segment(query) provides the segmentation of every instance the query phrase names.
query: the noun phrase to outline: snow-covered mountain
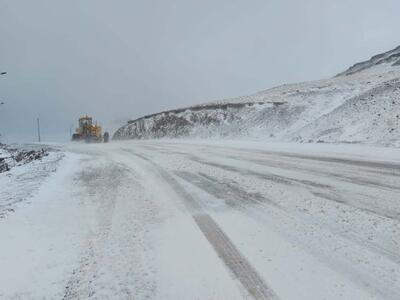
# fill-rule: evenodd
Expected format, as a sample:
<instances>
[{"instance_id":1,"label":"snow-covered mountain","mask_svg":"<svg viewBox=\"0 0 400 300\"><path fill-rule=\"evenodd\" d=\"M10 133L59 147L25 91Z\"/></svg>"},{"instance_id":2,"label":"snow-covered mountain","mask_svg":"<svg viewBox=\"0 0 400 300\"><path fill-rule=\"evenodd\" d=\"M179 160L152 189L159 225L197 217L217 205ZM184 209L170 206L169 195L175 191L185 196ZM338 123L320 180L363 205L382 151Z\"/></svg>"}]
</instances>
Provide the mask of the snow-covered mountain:
<instances>
[{"instance_id":1,"label":"snow-covered mountain","mask_svg":"<svg viewBox=\"0 0 400 300\"><path fill-rule=\"evenodd\" d=\"M371 143L400 146L400 46L393 50L373 57L369 60L355 65L333 78L310 82L283 85L248 96L207 103L195 106L158 113L130 121L115 132L114 139L176 138L231 138L310 142L332 142Z\"/></svg>"}]
</instances>

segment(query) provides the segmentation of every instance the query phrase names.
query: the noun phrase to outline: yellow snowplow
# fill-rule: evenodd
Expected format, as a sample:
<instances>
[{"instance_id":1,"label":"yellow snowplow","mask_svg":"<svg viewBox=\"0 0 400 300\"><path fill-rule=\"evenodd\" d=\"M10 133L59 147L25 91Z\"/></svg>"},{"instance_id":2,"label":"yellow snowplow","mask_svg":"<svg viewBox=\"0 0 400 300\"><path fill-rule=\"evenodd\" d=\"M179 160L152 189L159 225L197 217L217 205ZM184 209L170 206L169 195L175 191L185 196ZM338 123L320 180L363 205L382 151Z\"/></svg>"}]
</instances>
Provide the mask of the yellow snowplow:
<instances>
[{"instance_id":1,"label":"yellow snowplow","mask_svg":"<svg viewBox=\"0 0 400 300\"><path fill-rule=\"evenodd\" d=\"M76 131L72 136L72 140L75 141L98 142L108 142L108 134L106 131L103 137L102 133L102 129L101 126L97 124L93 124L93 120L92 117L86 116L79 118L79 126L76 130Z\"/></svg>"}]
</instances>

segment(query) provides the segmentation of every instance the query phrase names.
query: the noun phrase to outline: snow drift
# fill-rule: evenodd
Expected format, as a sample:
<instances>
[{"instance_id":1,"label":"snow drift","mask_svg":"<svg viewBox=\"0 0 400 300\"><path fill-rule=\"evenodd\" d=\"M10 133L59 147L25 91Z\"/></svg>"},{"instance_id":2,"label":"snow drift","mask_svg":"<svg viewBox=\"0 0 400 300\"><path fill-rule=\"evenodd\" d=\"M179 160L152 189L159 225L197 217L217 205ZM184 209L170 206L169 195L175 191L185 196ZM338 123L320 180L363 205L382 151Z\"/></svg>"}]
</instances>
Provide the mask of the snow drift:
<instances>
[{"instance_id":1,"label":"snow drift","mask_svg":"<svg viewBox=\"0 0 400 300\"><path fill-rule=\"evenodd\" d=\"M310 82L284 85L248 96L207 103L190 107L157 113L130 121L115 132L114 139L182 138L230 138L309 142L333 142L366 143L400 146L400 46L393 50L373 57L369 60L355 65L333 78Z\"/></svg>"}]
</instances>

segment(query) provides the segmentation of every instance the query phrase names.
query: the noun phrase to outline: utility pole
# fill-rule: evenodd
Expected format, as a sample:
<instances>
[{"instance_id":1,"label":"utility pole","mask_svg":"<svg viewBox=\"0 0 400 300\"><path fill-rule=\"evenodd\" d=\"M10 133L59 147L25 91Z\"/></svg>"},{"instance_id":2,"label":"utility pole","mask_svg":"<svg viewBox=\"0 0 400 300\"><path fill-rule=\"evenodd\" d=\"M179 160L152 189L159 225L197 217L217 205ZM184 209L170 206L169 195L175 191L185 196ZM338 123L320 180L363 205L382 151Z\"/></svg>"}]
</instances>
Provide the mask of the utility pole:
<instances>
[{"instance_id":1,"label":"utility pole","mask_svg":"<svg viewBox=\"0 0 400 300\"><path fill-rule=\"evenodd\" d=\"M0 75L4 75L3 76L7 74L7 72L3 71L1 73L0 71ZM0 106L5 104L2 100L0 103ZM1 133L0 135L1 137Z\"/></svg>"},{"instance_id":2,"label":"utility pole","mask_svg":"<svg viewBox=\"0 0 400 300\"><path fill-rule=\"evenodd\" d=\"M37 120L37 124L38 138L38 142L40 143L41 142L40 127L40 121L38 117Z\"/></svg>"},{"instance_id":3,"label":"utility pole","mask_svg":"<svg viewBox=\"0 0 400 300\"><path fill-rule=\"evenodd\" d=\"M6 72L0 72L0 75L5 75L8 73ZM2 100L0 103L0 105L4 105L5 104Z\"/></svg>"}]
</instances>

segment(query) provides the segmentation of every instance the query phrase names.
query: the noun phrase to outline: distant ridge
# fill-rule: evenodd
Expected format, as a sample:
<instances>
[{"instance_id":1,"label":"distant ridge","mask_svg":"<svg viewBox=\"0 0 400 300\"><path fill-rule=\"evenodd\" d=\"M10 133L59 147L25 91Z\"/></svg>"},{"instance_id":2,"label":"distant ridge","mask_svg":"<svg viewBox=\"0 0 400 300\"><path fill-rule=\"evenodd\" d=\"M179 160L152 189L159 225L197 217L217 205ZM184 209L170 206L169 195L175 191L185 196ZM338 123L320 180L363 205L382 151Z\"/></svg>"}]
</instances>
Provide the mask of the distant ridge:
<instances>
[{"instance_id":1,"label":"distant ridge","mask_svg":"<svg viewBox=\"0 0 400 300\"><path fill-rule=\"evenodd\" d=\"M374 56L369 60L355 64L344 72L341 73L336 76L344 76L353 74L370 68L377 65L386 63L387 64L391 64L392 66L396 66L400 65L400 46L399 46L394 49L390 51L380 54Z\"/></svg>"}]
</instances>

